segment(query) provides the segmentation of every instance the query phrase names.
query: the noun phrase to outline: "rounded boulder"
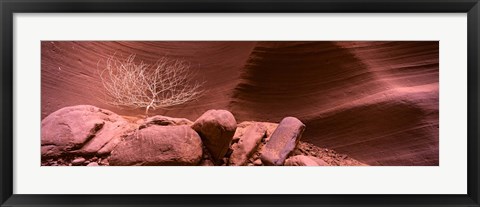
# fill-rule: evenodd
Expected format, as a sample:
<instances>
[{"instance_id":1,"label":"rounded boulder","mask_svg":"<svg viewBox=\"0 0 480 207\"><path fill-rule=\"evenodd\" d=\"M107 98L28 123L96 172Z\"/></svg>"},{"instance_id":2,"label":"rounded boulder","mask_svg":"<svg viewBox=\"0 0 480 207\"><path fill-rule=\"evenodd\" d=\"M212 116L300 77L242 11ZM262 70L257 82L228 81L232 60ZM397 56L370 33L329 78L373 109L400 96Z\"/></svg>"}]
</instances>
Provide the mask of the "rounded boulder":
<instances>
[{"instance_id":1,"label":"rounded boulder","mask_svg":"<svg viewBox=\"0 0 480 207\"><path fill-rule=\"evenodd\" d=\"M200 161L202 157L202 141L198 134L188 126L163 126L153 125L146 128L141 129L127 137L124 141L120 142L112 152L109 160L109 164L119 166L146 165L152 166L177 165L197 165Z\"/></svg>"},{"instance_id":2,"label":"rounded boulder","mask_svg":"<svg viewBox=\"0 0 480 207\"><path fill-rule=\"evenodd\" d=\"M214 161L218 163L224 157L228 150L233 137L237 127L236 121L232 113L226 110L209 110L201 116L193 123L192 127L201 137L204 144L210 153Z\"/></svg>"}]
</instances>

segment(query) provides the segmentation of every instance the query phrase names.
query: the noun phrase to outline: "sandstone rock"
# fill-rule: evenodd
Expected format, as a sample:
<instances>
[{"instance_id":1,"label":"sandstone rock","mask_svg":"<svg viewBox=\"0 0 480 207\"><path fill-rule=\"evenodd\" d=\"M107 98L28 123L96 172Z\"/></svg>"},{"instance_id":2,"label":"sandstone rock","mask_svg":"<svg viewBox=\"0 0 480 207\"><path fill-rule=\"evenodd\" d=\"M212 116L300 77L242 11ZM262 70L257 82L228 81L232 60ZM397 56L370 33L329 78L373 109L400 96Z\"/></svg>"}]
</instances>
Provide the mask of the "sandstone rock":
<instances>
[{"instance_id":1,"label":"sandstone rock","mask_svg":"<svg viewBox=\"0 0 480 207\"><path fill-rule=\"evenodd\" d=\"M214 166L214 163L210 160L206 159L208 160L204 160L199 164L202 166Z\"/></svg>"},{"instance_id":2,"label":"sandstone rock","mask_svg":"<svg viewBox=\"0 0 480 207\"><path fill-rule=\"evenodd\" d=\"M155 116L149 117L140 125L140 129L151 126L151 125L170 126L186 125L190 126L194 123L193 122L187 119L183 118L174 118L165 116L157 115Z\"/></svg>"},{"instance_id":3,"label":"sandstone rock","mask_svg":"<svg viewBox=\"0 0 480 207\"><path fill-rule=\"evenodd\" d=\"M259 123L255 123L246 127L244 132L240 138L239 138L238 142L232 145L232 149L233 151L230 157L229 161L229 165L234 165L238 166L243 165L247 162L248 158L254 153L261 141L265 134L266 130L263 125Z\"/></svg>"},{"instance_id":4,"label":"sandstone rock","mask_svg":"<svg viewBox=\"0 0 480 207\"><path fill-rule=\"evenodd\" d=\"M266 165L282 165L287 157L294 149L296 145L300 139L303 132L305 128L305 126L301 121L296 118L292 117L285 117L280 123L276 129L271 136L269 140L263 148L261 154L261 158L262 162Z\"/></svg>"},{"instance_id":5,"label":"sandstone rock","mask_svg":"<svg viewBox=\"0 0 480 207\"><path fill-rule=\"evenodd\" d=\"M315 161L318 165L319 166L328 166L328 163L321 159L313 156L309 156L307 157Z\"/></svg>"},{"instance_id":6,"label":"sandstone rock","mask_svg":"<svg viewBox=\"0 0 480 207\"><path fill-rule=\"evenodd\" d=\"M126 120L110 111L87 105L79 105L77 106L65 107L51 114L42 120L41 137L41 155L47 157L56 157L65 154L95 154L100 151L103 153L109 153L111 149L101 149L110 146L122 137L128 131L134 129Z\"/></svg>"},{"instance_id":7,"label":"sandstone rock","mask_svg":"<svg viewBox=\"0 0 480 207\"><path fill-rule=\"evenodd\" d=\"M97 162L92 162L87 165L88 166L99 166Z\"/></svg>"},{"instance_id":8,"label":"sandstone rock","mask_svg":"<svg viewBox=\"0 0 480 207\"><path fill-rule=\"evenodd\" d=\"M252 163L256 166L258 166L262 165L262 161L259 159L256 160Z\"/></svg>"},{"instance_id":9,"label":"sandstone rock","mask_svg":"<svg viewBox=\"0 0 480 207\"><path fill-rule=\"evenodd\" d=\"M101 160L99 164L106 166L110 165L109 164L109 163L108 159L105 159Z\"/></svg>"},{"instance_id":10,"label":"sandstone rock","mask_svg":"<svg viewBox=\"0 0 480 207\"><path fill-rule=\"evenodd\" d=\"M206 147L210 153L214 162L220 162L225 155L227 151L232 140L234 134L237 127L236 121L234 117L229 111L223 110L209 110L197 119L192 126L193 129L198 132L202 139L203 143Z\"/></svg>"},{"instance_id":11,"label":"sandstone rock","mask_svg":"<svg viewBox=\"0 0 480 207\"><path fill-rule=\"evenodd\" d=\"M112 152L108 161L110 165L124 166L135 165L197 165L200 161L202 157L202 146L201 139L197 133L188 126L160 126L155 125L139 130L129 136L116 147Z\"/></svg>"},{"instance_id":12,"label":"sandstone rock","mask_svg":"<svg viewBox=\"0 0 480 207\"><path fill-rule=\"evenodd\" d=\"M73 160L72 160L71 164L76 166L81 165L86 161L85 158L81 157L79 158L77 158Z\"/></svg>"},{"instance_id":13,"label":"sandstone rock","mask_svg":"<svg viewBox=\"0 0 480 207\"><path fill-rule=\"evenodd\" d=\"M315 157L308 156L302 155L296 155L298 156L293 156L289 158L286 160L284 165L287 166L325 166L327 165L324 161L319 159Z\"/></svg>"}]
</instances>

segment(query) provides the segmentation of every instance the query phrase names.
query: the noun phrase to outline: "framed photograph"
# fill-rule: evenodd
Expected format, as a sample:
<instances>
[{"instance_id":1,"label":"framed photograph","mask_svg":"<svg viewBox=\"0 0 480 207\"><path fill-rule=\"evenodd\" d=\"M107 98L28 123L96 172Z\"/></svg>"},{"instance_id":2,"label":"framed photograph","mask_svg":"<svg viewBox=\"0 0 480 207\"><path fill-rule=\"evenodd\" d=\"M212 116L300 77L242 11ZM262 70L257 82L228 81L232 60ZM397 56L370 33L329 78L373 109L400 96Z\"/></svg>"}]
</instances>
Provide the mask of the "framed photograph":
<instances>
[{"instance_id":1,"label":"framed photograph","mask_svg":"<svg viewBox=\"0 0 480 207\"><path fill-rule=\"evenodd\" d=\"M1 116L1 206L274 206L360 206L381 205L416 206L479 206L479 132L478 128L479 48L479 0L373 1L369 0L311 1L270 0L244 1L189 0L181 1L156 0L139 2L127 0L59 1L52 0L24 1L1 0Z\"/></svg>"}]
</instances>

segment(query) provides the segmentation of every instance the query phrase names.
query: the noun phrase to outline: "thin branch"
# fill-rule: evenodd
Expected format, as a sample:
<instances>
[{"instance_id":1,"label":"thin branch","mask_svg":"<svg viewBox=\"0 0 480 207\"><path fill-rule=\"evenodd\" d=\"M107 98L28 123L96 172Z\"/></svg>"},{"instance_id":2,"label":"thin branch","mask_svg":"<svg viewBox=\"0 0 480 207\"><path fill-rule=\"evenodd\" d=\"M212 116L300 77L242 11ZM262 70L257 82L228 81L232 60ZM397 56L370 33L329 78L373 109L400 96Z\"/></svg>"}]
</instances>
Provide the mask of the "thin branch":
<instances>
[{"instance_id":1,"label":"thin branch","mask_svg":"<svg viewBox=\"0 0 480 207\"><path fill-rule=\"evenodd\" d=\"M103 85L109 98L109 103L118 106L123 106L137 108L146 108L147 115L149 109L164 108L185 103L189 101L197 99L203 92L201 89L203 83L193 81L189 63L178 60L171 60L166 58L162 58L153 65L146 64L142 62L138 64L134 63L135 55L131 55L122 61L112 56L107 59L106 66L99 74Z\"/></svg>"}]
</instances>

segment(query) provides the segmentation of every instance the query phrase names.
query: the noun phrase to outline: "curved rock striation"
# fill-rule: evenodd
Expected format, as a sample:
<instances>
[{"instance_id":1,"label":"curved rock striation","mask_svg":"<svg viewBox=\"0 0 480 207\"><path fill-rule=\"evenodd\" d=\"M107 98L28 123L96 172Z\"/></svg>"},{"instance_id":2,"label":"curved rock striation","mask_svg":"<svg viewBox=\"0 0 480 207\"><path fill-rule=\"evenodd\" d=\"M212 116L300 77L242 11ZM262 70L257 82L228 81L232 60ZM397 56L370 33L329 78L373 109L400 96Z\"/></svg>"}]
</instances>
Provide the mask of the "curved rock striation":
<instances>
[{"instance_id":1,"label":"curved rock striation","mask_svg":"<svg viewBox=\"0 0 480 207\"><path fill-rule=\"evenodd\" d=\"M322 147L331 148L371 165L438 165L438 77L438 42L297 42L293 43L263 42L255 47L242 75L242 80L236 88L230 105L233 112L239 120L250 119L278 122L283 116L295 116L302 120L307 127L302 139Z\"/></svg>"},{"instance_id":2,"label":"curved rock striation","mask_svg":"<svg viewBox=\"0 0 480 207\"><path fill-rule=\"evenodd\" d=\"M208 41L204 42L186 41L181 42L169 41L123 41L119 42L111 41L41 41L41 73L42 119L51 113L66 106L86 104L93 105L113 111L119 114L136 116L145 114L145 109L120 108L107 104L102 84L97 72L106 66L106 60L113 55L117 58L127 57L134 54L138 63L142 61L147 64L153 64L162 57L184 60L188 62L196 80L204 83L203 87L206 91L199 99L168 110L150 110L149 114L159 114L172 117L181 117L194 120L207 110L214 108L227 108L233 88L237 85L243 67L256 42L222 42Z\"/></svg>"}]
</instances>

